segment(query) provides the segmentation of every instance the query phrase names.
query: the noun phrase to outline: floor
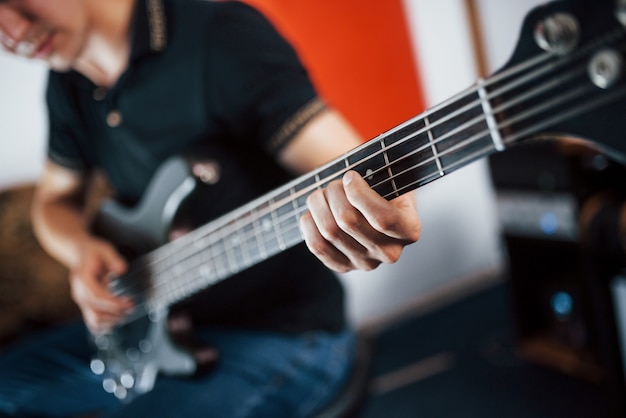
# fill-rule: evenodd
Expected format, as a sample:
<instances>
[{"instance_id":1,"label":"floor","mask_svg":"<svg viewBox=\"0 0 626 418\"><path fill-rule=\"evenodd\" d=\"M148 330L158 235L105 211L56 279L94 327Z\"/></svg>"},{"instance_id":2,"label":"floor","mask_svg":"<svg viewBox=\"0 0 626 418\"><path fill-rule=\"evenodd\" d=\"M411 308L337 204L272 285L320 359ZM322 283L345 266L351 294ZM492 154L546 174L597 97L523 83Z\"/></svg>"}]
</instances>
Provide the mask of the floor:
<instances>
[{"instance_id":1,"label":"floor","mask_svg":"<svg viewBox=\"0 0 626 418\"><path fill-rule=\"evenodd\" d=\"M611 408L611 399L603 387L578 378L573 378L551 368L526 361L516 353L506 283L500 283L432 312L399 321L379 332L372 340L373 354L372 375L369 388L369 394L359 418L427 418L444 417L571 418L615 418Z\"/></svg>"}]
</instances>

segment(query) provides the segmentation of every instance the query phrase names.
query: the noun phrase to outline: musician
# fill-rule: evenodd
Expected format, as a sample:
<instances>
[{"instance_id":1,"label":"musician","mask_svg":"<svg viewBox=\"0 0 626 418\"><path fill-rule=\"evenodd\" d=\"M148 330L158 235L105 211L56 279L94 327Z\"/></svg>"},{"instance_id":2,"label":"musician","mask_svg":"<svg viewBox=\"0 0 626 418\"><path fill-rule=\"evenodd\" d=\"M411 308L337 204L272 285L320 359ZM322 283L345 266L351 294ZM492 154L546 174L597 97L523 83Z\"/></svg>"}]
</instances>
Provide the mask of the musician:
<instances>
[{"instance_id":1,"label":"musician","mask_svg":"<svg viewBox=\"0 0 626 418\"><path fill-rule=\"evenodd\" d=\"M128 270L129 261L111 241L92 233L83 198L95 173L104 172L118 201L131 206L138 203L157 170L169 157L177 155L208 156L221 176L206 192L199 215L207 221L283 184L297 174L307 172L360 144L362 140L342 117L319 97L295 52L262 15L249 6L233 1L155 0L0 0L1 45L8 52L48 62L50 69L46 98L49 112L48 156L33 204L33 224L43 248L69 268L72 297L81 310L84 323L63 326L15 346L0 357L0 412L12 416L69 416L97 412L109 416L301 417L320 411L337 393L351 367L353 335L344 317L344 292L333 272L368 269L397 260L404 247L420 238L420 220L410 193L388 202L377 194L353 171L310 195L299 225L306 245L299 245L209 288L175 308L191 318L197 336L216 350L217 362L210 372L194 378L159 376L153 389L125 404L102 389L102 378L88 370L93 351L87 336L107 333L136 307L129 296L113 294L107 283Z\"/></svg>"}]
</instances>

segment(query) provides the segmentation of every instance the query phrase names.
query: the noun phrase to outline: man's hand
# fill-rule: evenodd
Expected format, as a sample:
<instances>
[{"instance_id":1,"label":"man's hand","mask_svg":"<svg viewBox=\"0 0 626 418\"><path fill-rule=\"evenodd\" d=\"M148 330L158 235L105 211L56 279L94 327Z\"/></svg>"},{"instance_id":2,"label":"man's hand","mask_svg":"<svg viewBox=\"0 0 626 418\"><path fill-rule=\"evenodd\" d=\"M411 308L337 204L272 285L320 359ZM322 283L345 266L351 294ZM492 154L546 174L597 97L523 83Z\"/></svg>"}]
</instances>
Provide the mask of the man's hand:
<instances>
[{"instance_id":1,"label":"man's hand","mask_svg":"<svg viewBox=\"0 0 626 418\"><path fill-rule=\"evenodd\" d=\"M127 268L126 262L109 243L96 239L91 239L83 245L78 265L70 271L71 296L78 305L86 325L92 333L97 334L108 332L128 314L133 310L133 303L130 298L113 295L108 288L111 279L124 273Z\"/></svg>"},{"instance_id":2,"label":"man's hand","mask_svg":"<svg viewBox=\"0 0 626 418\"><path fill-rule=\"evenodd\" d=\"M421 222L417 212L413 192L403 195L391 201L386 200L375 192L357 172L350 171L340 180L333 181L324 189L313 192L307 200L309 211L302 216L300 224L307 246L325 265L335 271L342 273L356 269L365 270L372 270L382 263L392 263L398 260L405 246L418 240L421 233Z\"/></svg>"}]
</instances>

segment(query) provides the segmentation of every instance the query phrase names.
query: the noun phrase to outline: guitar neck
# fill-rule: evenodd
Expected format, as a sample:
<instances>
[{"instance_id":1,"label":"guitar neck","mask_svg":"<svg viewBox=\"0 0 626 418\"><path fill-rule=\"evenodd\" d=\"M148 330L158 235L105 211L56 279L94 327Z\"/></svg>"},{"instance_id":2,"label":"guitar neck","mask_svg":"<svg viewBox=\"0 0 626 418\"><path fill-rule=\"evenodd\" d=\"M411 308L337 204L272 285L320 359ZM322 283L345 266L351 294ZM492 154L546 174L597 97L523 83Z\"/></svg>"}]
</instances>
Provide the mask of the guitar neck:
<instances>
[{"instance_id":1,"label":"guitar neck","mask_svg":"<svg viewBox=\"0 0 626 418\"><path fill-rule=\"evenodd\" d=\"M307 210L306 199L312 192L343 176L349 170L356 170L378 194L387 199L391 199L429 183L486 156L552 128L559 129L562 123L622 98L626 93L624 84L608 91L601 89L589 82L587 67L589 57L599 45L595 43L569 56L542 51L535 56L477 83L449 100L382 134L320 168L299 178L196 230L143 256L133 267L138 270L148 270L153 282L146 302L150 311L164 308L262 261L303 241L298 225L300 216ZM622 40L625 32L621 29L612 34L614 39Z\"/></svg>"},{"instance_id":2,"label":"guitar neck","mask_svg":"<svg viewBox=\"0 0 626 418\"><path fill-rule=\"evenodd\" d=\"M387 199L392 199L426 184L503 147L497 129L492 129L485 112L488 108L480 89L472 89L463 95L462 99L425 113L367 142L317 170L300 177L264 196L160 248L141 259L141 263L149 266L154 285L148 303L155 309L166 307L198 291L275 255L303 241L299 226L299 218L307 209L306 200L313 191L327 186L329 182L340 178L349 170L358 171L376 192Z\"/></svg>"}]
</instances>

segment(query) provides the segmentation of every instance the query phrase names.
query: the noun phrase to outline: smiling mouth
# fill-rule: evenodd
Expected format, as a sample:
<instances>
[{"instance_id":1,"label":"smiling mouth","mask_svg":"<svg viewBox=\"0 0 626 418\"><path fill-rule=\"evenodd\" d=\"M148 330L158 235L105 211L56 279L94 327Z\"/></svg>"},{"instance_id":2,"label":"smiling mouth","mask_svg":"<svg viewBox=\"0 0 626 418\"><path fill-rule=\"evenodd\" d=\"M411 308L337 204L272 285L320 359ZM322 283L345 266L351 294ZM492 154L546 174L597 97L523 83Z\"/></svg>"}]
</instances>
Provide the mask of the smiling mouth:
<instances>
[{"instance_id":1,"label":"smiling mouth","mask_svg":"<svg viewBox=\"0 0 626 418\"><path fill-rule=\"evenodd\" d=\"M43 39L38 45L38 46L34 52L34 56L38 58L44 58L48 56L52 51L52 46L55 34L56 32L52 31L47 33L47 34Z\"/></svg>"}]
</instances>

